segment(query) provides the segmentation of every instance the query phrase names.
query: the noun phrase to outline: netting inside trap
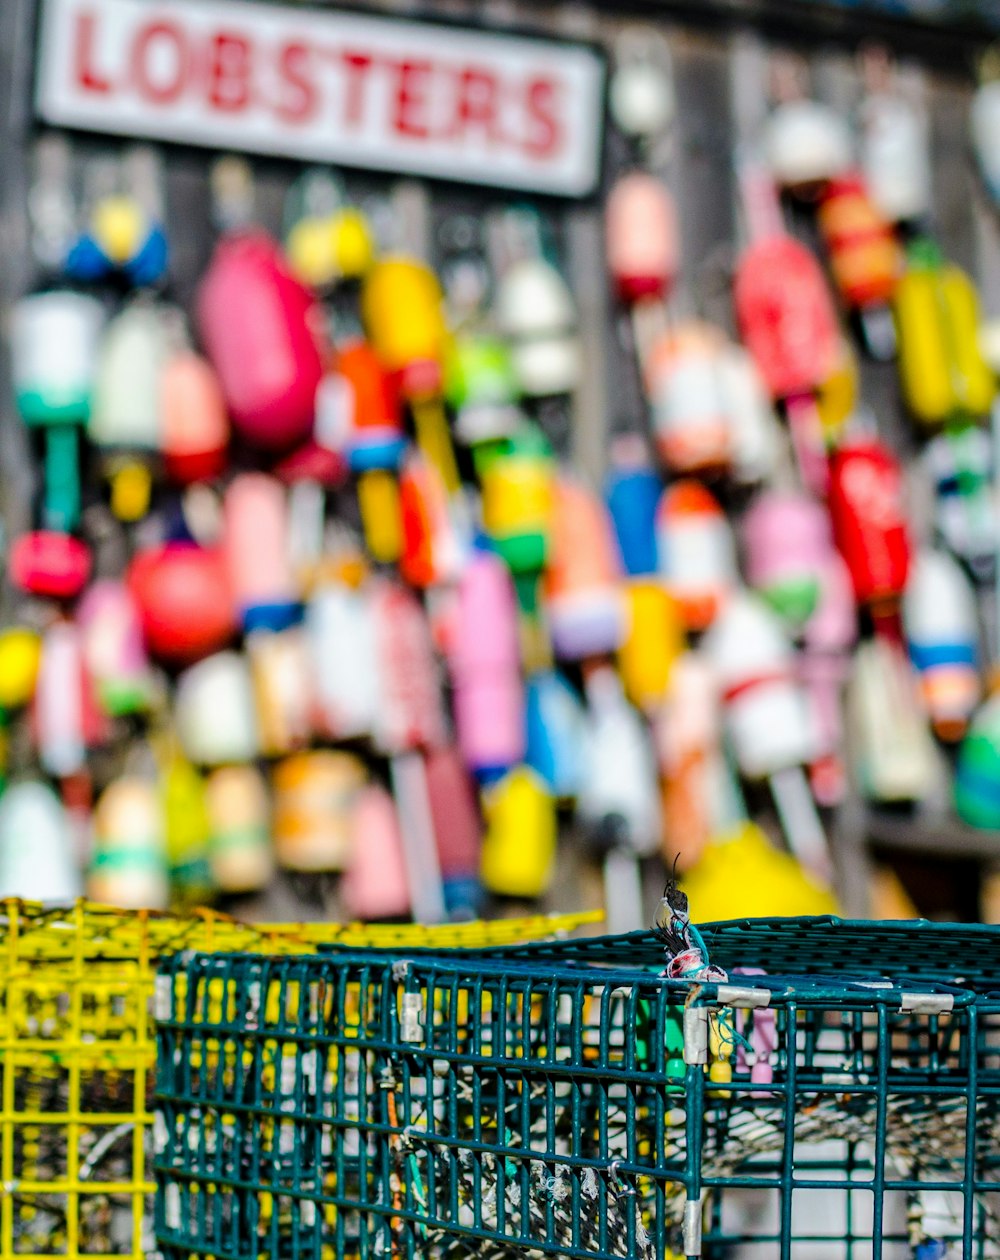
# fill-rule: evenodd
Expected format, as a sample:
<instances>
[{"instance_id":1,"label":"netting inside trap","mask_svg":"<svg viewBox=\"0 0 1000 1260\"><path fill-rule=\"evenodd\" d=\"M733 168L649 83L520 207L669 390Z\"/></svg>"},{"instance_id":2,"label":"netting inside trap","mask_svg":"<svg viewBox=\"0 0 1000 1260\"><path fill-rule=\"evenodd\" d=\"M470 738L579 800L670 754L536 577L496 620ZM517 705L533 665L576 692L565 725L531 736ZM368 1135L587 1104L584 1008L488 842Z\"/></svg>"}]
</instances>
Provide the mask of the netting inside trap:
<instances>
[{"instance_id":1,"label":"netting inside trap","mask_svg":"<svg viewBox=\"0 0 1000 1260\"><path fill-rule=\"evenodd\" d=\"M625 1257L910 1257L931 1239L955 1256L1000 1256L995 1181L1000 1148L1000 1017L983 997L924 984L918 1001L893 982L743 980L753 996L665 980L648 966L604 968L582 959L559 962L557 949L540 964L521 959L350 954L291 960L200 955L172 960L161 978L156 1132L157 1238L166 1256L311 1260L348 1256ZM751 1009L767 988L769 1005Z\"/></svg>"}]
</instances>

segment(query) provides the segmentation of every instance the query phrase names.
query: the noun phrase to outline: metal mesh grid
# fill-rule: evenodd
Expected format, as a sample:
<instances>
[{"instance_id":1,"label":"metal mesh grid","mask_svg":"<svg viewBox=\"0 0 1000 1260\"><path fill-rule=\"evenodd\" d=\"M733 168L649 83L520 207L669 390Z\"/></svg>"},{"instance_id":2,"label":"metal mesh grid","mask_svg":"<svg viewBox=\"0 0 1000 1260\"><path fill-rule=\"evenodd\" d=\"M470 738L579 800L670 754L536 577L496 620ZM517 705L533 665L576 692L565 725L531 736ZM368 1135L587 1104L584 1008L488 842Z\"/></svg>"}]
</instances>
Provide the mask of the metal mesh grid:
<instances>
[{"instance_id":1,"label":"metal mesh grid","mask_svg":"<svg viewBox=\"0 0 1000 1260\"><path fill-rule=\"evenodd\" d=\"M148 1255L152 1249L151 1200L153 1185L147 1161L155 1041L149 1008L157 963L178 949L261 949L273 954L307 953L329 942L485 946L573 928L595 917L587 915L450 925L439 928L317 924L298 926L248 927L208 911L187 918L121 912L80 902L70 909L50 909L9 901L0 905L0 1257Z\"/></svg>"},{"instance_id":2,"label":"metal mesh grid","mask_svg":"<svg viewBox=\"0 0 1000 1260\"><path fill-rule=\"evenodd\" d=\"M498 958L341 950L314 958L270 959L248 955L179 957L166 964L158 996L157 1237L164 1256L309 1260L354 1256L619 1257L865 1257L1000 1256L996 1177L1000 1155L1000 1008L970 990L931 981L849 980L830 972L792 981L770 975L739 979L740 987L670 981L645 964L600 966L589 945L548 948L538 960L530 947ZM609 938L607 955L620 958L634 938Z\"/></svg>"},{"instance_id":3,"label":"metal mesh grid","mask_svg":"<svg viewBox=\"0 0 1000 1260\"><path fill-rule=\"evenodd\" d=\"M925 977L986 993L1000 991L1000 934L995 927L981 924L951 924L926 921L875 922L843 919L833 916L812 916L774 920L733 920L702 925L700 930L715 962L724 968L758 967L773 975L820 974L869 977L883 974L899 978L919 979ZM614 938L596 936L570 941L538 941L516 946L517 956L653 967L660 965L663 948L651 932L636 932ZM507 949L502 945L484 949L489 955L502 955Z\"/></svg>"}]
</instances>

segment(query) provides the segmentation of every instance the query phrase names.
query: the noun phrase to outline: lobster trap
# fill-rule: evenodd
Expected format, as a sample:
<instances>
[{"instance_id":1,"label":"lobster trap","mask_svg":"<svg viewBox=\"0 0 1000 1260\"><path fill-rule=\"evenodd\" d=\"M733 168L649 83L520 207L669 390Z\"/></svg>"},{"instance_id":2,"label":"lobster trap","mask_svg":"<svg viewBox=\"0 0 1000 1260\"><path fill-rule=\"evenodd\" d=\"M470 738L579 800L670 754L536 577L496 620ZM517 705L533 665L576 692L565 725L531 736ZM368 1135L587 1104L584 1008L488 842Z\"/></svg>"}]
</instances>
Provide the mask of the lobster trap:
<instances>
[{"instance_id":1,"label":"lobster trap","mask_svg":"<svg viewBox=\"0 0 1000 1260\"><path fill-rule=\"evenodd\" d=\"M164 1260L340 1260L344 1257L579 1257L859 1260L863 1257L1000 1257L1000 932L929 925L852 924L828 919L715 925L702 931L722 979L696 982L666 978L662 946L649 934L490 951L335 950L311 957L174 955L157 980L158 1097L155 1127L156 1233Z\"/></svg>"},{"instance_id":2,"label":"lobster trap","mask_svg":"<svg viewBox=\"0 0 1000 1260\"><path fill-rule=\"evenodd\" d=\"M585 915L449 925L436 928L318 924L283 927L249 927L208 911L187 917L122 912L81 903L58 911L7 900L0 908L0 1257L148 1256L153 1249L151 1205L154 1186L149 1161L155 1039L150 1007L157 965L178 950L259 950L274 955L305 954L335 942L403 947L493 945L571 929L594 917Z\"/></svg>"}]
</instances>

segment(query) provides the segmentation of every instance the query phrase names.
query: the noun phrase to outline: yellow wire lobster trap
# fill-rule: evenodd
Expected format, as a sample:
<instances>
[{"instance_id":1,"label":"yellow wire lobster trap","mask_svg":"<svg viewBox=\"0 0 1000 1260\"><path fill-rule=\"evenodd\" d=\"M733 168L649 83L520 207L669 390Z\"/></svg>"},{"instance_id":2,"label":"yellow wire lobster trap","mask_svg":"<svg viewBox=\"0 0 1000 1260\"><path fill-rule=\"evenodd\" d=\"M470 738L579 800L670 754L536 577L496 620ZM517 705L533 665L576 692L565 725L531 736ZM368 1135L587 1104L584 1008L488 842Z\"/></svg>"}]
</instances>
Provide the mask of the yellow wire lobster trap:
<instances>
[{"instance_id":1,"label":"yellow wire lobster trap","mask_svg":"<svg viewBox=\"0 0 1000 1260\"><path fill-rule=\"evenodd\" d=\"M151 1226L152 1181L148 1161L155 1040L150 1006L158 962L183 950L248 951L270 955L308 954L323 946L485 947L566 933L600 916L585 914L434 926L304 924L248 926L207 910L184 917L117 910L81 902L60 910L9 900L0 903L0 1092L0 1258L147 1256L155 1249Z\"/></svg>"}]
</instances>

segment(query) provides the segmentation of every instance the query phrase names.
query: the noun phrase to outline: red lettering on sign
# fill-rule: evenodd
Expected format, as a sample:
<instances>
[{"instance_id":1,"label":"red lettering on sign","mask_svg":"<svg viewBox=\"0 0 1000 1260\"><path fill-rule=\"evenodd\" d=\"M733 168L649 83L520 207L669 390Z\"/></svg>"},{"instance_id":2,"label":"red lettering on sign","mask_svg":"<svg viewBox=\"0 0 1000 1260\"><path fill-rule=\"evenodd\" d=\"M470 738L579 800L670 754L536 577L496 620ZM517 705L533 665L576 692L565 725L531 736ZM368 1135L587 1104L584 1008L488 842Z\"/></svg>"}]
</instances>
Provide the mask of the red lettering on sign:
<instances>
[{"instance_id":1,"label":"red lettering on sign","mask_svg":"<svg viewBox=\"0 0 1000 1260\"><path fill-rule=\"evenodd\" d=\"M549 79L538 78L528 81L525 97L529 122L529 130L523 148L530 156L541 158L553 156L563 145L563 135L556 109L557 84Z\"/></svg>"},{"instance_id":2,"label":"red lettering on sign","mask_svg":"<svg viewBox=\"0 0 1000 1260\"><path fill-rule=\"evenodd\" d=\"M188 51L183 31L176 23L166 20L161 20L139 29L133 42L131 57L132 77L140 94L153 104L162 105L176 101L184 89L188 66ZM171 78L155 80L150 77L150 64L152 51L157 47L173 47L173 73Z\"/></svg>"},{"instance_id":3,"label":"red lettering on sign","mask_svg":"<svg viewBox=\"0 0 1000 1260\"><path fill-rule=\"evenodd\" d=\"M493 72L484 68L469 67L458 74L453 127L449 135L464 136L470 128L476 129L493 143L501 143L503 138L499 125L499 83Z\"/></svg>"},{"instance_id":4,"label":"red lettering on sign","mask_svg":"<svg viewBox=\"0 0 1000 1260\"><path fill-rule=\"evenodd\" d=\"M249 105L250 96L251 45L245 37L232 32L220 31L212 38L209 62L208 82L209 86L208 100L215 109L228 112L241 112Z\"/></svg>"},{"instance_id":5,"label":"red lettering on sign","mask_svg":"<svg viewBox=\"0 0 1000 1260\"><path fill-rule=\"evenodd\" d=\"M311 49L300 43L290 43L283 47L279 56L279 66L283 83L291 90L276 107L276 113L282 120L293 123L301 123L307 121L315 115L317 104L317 91L312 75Z\"/></svg>"},{"instance_id":6,"label":"red lettering on sign","mask_svg":"<svg viewBox=\"0 0 1000 1260\"><path fill-rule=\"evenodd\" d=\"M364 108L365 84L374 59L370 56L359 52L345 51L341 56L346 78L344 117L345 125L356 126L363 120Z\"/></svg>"},{"instance_id":7,"label":"red lettering on sign","mask_svg":"<svg viewBox=\"0 0 1000 1260\"><path fill-rule=\"evenodd\" d=\"M77 17L74 46L74 72L76 80L80 87L90 92L106 94L112 89L108 79L98 74L92 63L93 48L97 22L96 15L90 11L82 11Z\"/></svg>"},{"instance_id":8,"label":"red lettering on sign","mask_svg":"<svg viewBox=\"0 0 1000 1260\"><path fill-rule=\"evenodd\" d=\"M397 84L392 119L392 125L397 134L425 140L429 135L425 111L427 106L426 87L433 68L429 61L403 61L395 63Z\"/></svg>"}]
</instances>

